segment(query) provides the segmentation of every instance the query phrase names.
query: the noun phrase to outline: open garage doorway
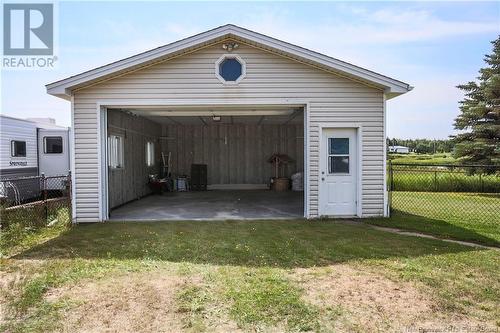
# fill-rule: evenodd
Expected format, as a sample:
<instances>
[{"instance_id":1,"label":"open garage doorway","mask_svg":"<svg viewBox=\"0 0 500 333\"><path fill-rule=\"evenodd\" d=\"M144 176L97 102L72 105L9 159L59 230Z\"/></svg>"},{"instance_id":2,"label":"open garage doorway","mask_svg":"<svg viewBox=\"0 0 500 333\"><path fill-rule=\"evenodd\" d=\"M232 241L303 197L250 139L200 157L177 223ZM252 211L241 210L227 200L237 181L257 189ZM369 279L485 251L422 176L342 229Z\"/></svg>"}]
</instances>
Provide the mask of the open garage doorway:
<instances>
[{"instance_id":1,"label":"open garage doorway","mask_svg":"<svg viewBox=\"0 0 500 333\"><path fill-rule=\"evenodd\" d=\"M107 108L107 175L109 220L261 219L284 218L300 218L304 216L304 108L300 106L284 106L204 107L178 107L174 109L122 108Z\"/></svg>"}]
</instances>

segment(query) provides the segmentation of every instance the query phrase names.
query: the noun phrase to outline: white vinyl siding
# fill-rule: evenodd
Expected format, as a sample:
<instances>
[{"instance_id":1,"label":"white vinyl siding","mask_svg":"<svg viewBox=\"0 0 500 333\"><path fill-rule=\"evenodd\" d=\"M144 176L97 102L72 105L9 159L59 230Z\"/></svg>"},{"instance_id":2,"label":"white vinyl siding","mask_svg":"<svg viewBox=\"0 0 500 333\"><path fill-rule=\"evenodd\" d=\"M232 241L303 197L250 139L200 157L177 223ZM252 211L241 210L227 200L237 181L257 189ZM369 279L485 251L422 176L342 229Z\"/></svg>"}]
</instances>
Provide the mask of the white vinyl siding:
<instances>
[{"instance_id":1,"label":"white vinyl siding","mask_svg":"<svg viewBox=\"0 0 500 333\"><path fill-rule=\"evenodd\" d=\"M363 129L362 164L362 211L364 216L383 215L383 166L384 144L383 91L302 63L240 43L240 47L233 52L241 57L246 63L246 76L238 85L228 86L220 82L214 74L214 64L225 51L218 44L85 88L74 91L75 176L77 184L76 191L77 222L95 221L99 220L98 197L98 144L97 103L129 99L143 100L146 106L149 99L164 100L174 100L188 104L194 100L223 100L249 103L253 100L299 99L309 102L309 115L310 126L308 130L310 147L309 155L310 217L318 216L318 164L319 124L331 123L333 128L338 123L359 123Z\"/></svg>"}]
</instances>

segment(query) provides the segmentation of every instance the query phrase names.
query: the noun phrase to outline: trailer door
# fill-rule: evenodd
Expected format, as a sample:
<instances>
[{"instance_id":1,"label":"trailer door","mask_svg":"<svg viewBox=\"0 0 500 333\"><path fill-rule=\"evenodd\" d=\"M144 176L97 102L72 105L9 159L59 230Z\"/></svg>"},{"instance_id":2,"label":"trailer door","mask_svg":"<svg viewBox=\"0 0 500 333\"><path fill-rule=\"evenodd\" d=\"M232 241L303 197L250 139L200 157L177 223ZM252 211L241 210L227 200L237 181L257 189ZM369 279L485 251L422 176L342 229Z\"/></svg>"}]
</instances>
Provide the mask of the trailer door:
<instances>
[{"instance_id":1,"label":"trailer door","mask_svg":"<svg viewBox=\"0 0 500 333\"><path fill-rule=\"evenodd\" d=\"M38 142L39 174L43 173L47 176L67 175L70 169L69 141L68 130L38 129Z\"/></svg>"}]
</instances>

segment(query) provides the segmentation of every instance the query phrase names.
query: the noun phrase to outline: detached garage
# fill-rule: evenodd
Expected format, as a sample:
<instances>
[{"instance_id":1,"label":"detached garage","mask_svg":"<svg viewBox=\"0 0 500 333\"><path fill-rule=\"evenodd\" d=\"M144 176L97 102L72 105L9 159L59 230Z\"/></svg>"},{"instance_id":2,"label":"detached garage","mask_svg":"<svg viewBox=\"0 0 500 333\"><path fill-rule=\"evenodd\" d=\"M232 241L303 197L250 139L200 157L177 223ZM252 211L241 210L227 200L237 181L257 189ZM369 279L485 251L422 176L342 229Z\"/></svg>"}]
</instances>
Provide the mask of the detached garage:
<instances>
[{"instance_id":1,"label":"detached garage","mask_svg":"<svg viewBox=\"0 0 500 333\"><path fill-rule=\"evenodd\" d=\"M318 217L323 216L354 217L383 216L387 211L385 180L385 101L412 90L407 84L330 57L232 25L226 25L48 85L48 93L71 101L73 136L72 172L74 176L73 197L73 218L75 223L114 220L210 219Z\"/></svg>"}]
</instances>

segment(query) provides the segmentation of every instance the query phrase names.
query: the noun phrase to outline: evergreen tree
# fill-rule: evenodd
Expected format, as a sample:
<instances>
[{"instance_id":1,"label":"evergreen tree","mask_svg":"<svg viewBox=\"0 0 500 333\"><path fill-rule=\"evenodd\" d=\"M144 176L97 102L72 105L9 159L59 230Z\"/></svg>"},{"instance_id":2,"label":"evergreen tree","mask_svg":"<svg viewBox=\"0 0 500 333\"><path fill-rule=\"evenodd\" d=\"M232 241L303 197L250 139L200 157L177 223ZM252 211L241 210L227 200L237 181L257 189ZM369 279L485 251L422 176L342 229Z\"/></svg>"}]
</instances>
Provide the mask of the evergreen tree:
<instances>
[{"instance_id":1,"label":"evergreen tree","mask_svg":"<svg viewBox=\"0 0 500 333\"><path fill-rule=\"evenodd\" d=\"M500 165L500 36L493 43L493 53L485 56L484 60L488 66L479 70L478 82L470 82L457 87L465 92L465 99L460 102L460 114L455 120L454 125L456 129L464 131L453 137L456 144L454 152L455 157L464 164Z\"/></svg>"}]
</instances>

